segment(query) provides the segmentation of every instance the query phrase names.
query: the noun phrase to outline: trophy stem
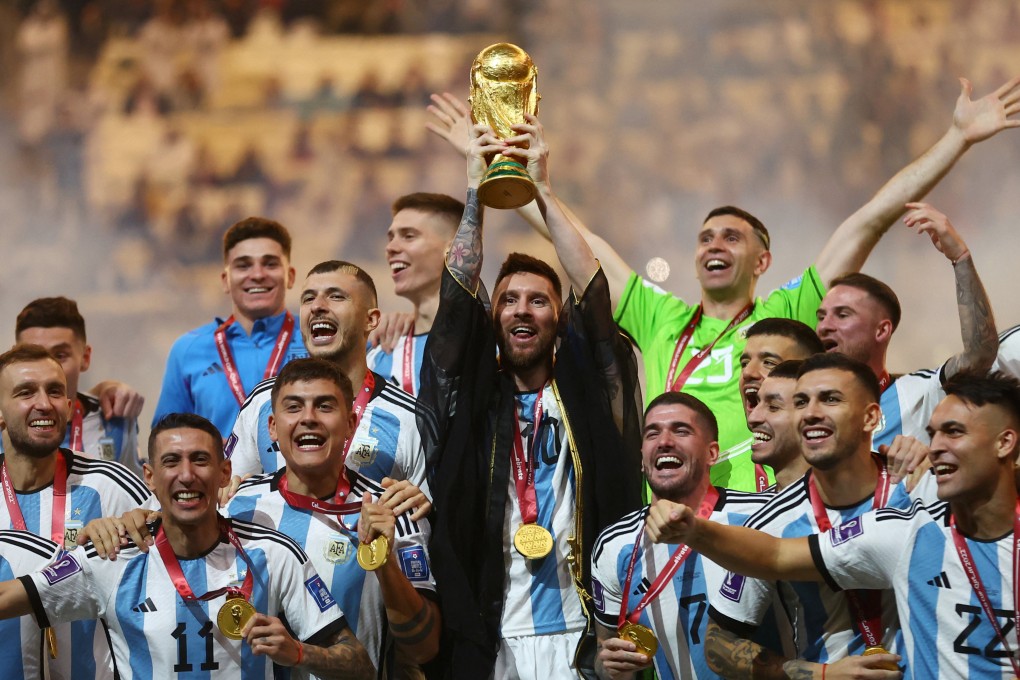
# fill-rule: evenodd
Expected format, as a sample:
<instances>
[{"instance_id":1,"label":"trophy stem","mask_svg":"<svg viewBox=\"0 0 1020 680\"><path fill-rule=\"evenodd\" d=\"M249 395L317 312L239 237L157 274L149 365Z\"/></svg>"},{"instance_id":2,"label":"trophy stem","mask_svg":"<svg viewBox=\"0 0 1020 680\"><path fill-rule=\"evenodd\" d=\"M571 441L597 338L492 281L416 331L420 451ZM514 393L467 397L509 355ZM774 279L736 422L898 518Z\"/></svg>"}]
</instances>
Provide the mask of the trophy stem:
<instances>
[{"instance_id":1,"label":"trophy stem","mask_svg":"<svg viewBox=\"0 0 1020 680\"><path fill-rule=\"evenodd\" d=\"M516 209L529 203L537 197L538 190L522 164L511 158L498 154L491 163L478 189L479 200L484 205L498 209Z\"/></svg>"}]
</instances>

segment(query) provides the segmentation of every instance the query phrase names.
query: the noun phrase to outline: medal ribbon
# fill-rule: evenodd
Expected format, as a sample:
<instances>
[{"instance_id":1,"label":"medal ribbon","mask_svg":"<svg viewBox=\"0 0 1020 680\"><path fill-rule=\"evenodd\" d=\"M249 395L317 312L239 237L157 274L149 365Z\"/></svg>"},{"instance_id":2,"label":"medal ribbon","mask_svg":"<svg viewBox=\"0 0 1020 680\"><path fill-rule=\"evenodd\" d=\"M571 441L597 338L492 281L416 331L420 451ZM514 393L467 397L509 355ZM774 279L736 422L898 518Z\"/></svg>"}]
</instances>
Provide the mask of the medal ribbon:
<instances>
[{"instance_id":1,"label":"medal ribbon","mask_svg":"<svg viewBox=\"0 0 1020 680\"><path fill-rule=\"evenodd\" d=\"M618 620L618 629L623 627L625 622L637 623L643 610L659 595L693 551L685 544L680 545L673 553L665 568L657 575L632 613L627 614L628 599L637 558L640 553L644 532L639 530L627 569L622 595L620 612ZM706 519L710 517L719 499L719 491L713 486L709 486L697 512L697 518Z\"/></svg>"},{"instance_id":2,"label":"medal ribbon","mask_svg":"<svg viewBox=\"0 0 1020 680\"><path fill-rule=\"evenodd\" d=\"M1009 656L1015 675L1020 678L1020 664L1010 646L999 624L990 600L977 569L973 562L969 548L963 535L957 531L955 516L951 516L950 525L952 536L961 564L980 603L999 640ZM1014 598L1014 621L1020 622L1020 501L1018 501L1015 512L1013 539L1013 576Z\"/></svg>"},{"instance_id":3,"label":"medal ribbon","mask_svg":"<svg viewBox=\"0 0 1020 680\"><path fill-rule=\"evenodd\" d=\"M235 318L232 314L228 319L221 324L214 333L214 340L230 389L239 405L243 404L247 396L238 370L234 362L226 335L226 329L235 322ZM274 347L263 376L263 380L275 376L279 370L292 337L295 323L292 314L288 311L285 315L281 328L274 343Z\"/></svg>"},{"instance_id":4,"label":"medal ribbon","mask_svg":"<svg viewBox=\"0 0 1020 680\"><path fill-rule=\"evenodd\" d=\"M67 480L66 463L62 452L58 451L56 455L53 483L53 500L51 514L51 539L63 548L65 544L65 515ZM0 481L12 525L16 530L27 531L27 526L20 508L7 468L6 461L0 467Z\"/></svg>"},{"instance_id":5,"label":"medal ribbon","mask_svg":"<svg viewBox=\"0 0 1020 680\"><path fill-rule=\"evenodd\" d=\"M76 399L74 404L69 442L70 448L74 451L82 452L84 450L83 437L83 426L84 408L80 399Z\"/></svg>"},{"instance_id":6,"label":"medal ribbon","mask_svg":"<svg viewBox=\"0 0 1020 680\"><path fill-rule=\"evenodd\" d=\"M764 492L768 487L768 477L763 465L755 464L755 468L756 488L757 492Z\"/></svg>"},{"instance_id":7,"label":"medal ribbon","mask_svg":"<svg viewBox=\"0 0 1020 680\"><path fill-rule=\"evenodd\" d=\"M869 590L845 590L848 605L868 648L881 646L881 591ZM825 506L817 490L813 475L808 480L809 497L820 534L832 529ZM890 478L886 465L877 459L873 458L879 473L879 480L874 493L872 509L884 508L890 495Z\"/></svg>"},{"instance_id":8,"label":"medal ribbon","mask_svg":"<svg viewBox=\"0 0 1020 680\"><path fill-rule=\"evenodd\" d=\"M539 391L535 401L533 423L533 432L527 457L525 456L517 407L514 408L514 434L512 463L513 467L514 481L523 524L533 524L537 522L538 511L537 506L537 494L535 489L533 460L537 441L542 412L542 391Z\"/></svg>"},{"instance_id":9,"label":"medal ribbon","mask_svg":"<svg viewBox=\"0 0 1020 680\"><path fill-rule=\"evenodd\" d=\"M692 373L709 354L719 340L748 317L753 309L753 302L742 309L710 344L692 356L679 375L675 375L680 360L693 335L695 329L703 315L703 306L699 305L692 319L686 326L678 339L670 365L667 377L665 391L680 391Z\"/></svg>"},{"instance_id":10,"label":"medal ribbon","mask_svg":"<svg viewBox=\"0 0 1020 680\"><path fill-rule=\"evenodd\" d=\"M341 469L341 474L337 487L337 492L332 501L325 501L289 491L288 486L288 480L286 474L282 475L278 483L278 490L288 504L293 507L325 514L339 516L353 514L360 511L363 502L342 503L338 502L342 495L341 488L345 485L349 490L350 484L343 469Z\"/></svg>"},{"instance_id":11,"label":"medal ribbon","mask_svg":"<svg viewBox=\"0 0 1020 680\"><path fill-rule=\"evenodd\" d=\"M892 381L891 377L888 371L883 370L882 374L878 376L878 380L880 389L880 392L883 392L891 385Z\"/></svg>"},{"instance_id":12,"label":"medal ribbon","mask_svg":"<svg viewBox=\"0 0 1020 680\"><path fill-rule=\"evenodd\" d=\"M228 599L240 597L247 601L251 596L253 589L253 575L254 567L233 530L229 521L219 516L218 521L221 532L227 535L228 540L245 562L248 568L243 582L240 588L233 586L226 586L207 593L201 596L196 596L187 582L177 558L161 525L155 538L155 545L159 552L170 577L180 595L184 601L206 601L214 599L225 593Z\"/></svg>"},{"instance_id":13,"label":"medal ribbon","mask_svg":"<svg viewBox=\"0 0 1020 680\"><path fill-rule=\"evenodd\" d=\"M403 353L402 376L402 384L403 390L409 394L414 394L413 377L414 353L414 325L413 321L411 327L404 341Z\"/></svg>"}]
</instances>

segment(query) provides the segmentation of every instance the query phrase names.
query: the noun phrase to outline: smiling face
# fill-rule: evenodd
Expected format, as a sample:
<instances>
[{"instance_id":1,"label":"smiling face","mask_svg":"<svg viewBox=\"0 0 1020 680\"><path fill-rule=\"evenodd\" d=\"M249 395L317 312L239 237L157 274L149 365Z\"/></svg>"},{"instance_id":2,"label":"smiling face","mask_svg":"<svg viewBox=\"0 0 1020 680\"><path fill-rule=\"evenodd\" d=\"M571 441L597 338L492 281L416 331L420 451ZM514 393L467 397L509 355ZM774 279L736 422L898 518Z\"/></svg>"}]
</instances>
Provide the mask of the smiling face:
<instances>
[{"instance_id":1,"label":"smiling face","mask_svg":"<svg viewBox=\"0 0 1020 680\"><path fill-rule=\"evenodd\" d=\"M748 337L745 348L740 357L741 372L739 379L739 387L745 410L745 416L759 403L759 392L762 382L776 366L786 360L806 358L805 353L796 341L785 336L760 334Z\"/></svg>"},{"instance_id":2,"label":"smiling face","mask_svg":"<svg viewBox=\"0 0 1020 680\"><path fill-rule=\"evenodd\" d=\"M964 503L986 497L995 488L1000 475L1009 473L1016 450L1018 433L1004 410L996 405L976 406L954 395L949 395L935 408L927 430L932 439L929 456L936 479L939 499Z\"/></svg>"},{"instance_id":3,"label":"smiling face","mask_svg":"<svg viewBox=\"0 0 1020 680\"><path fill-rule=\"evenodd\" d=\"M806 372L797 382L793 402L796 409L803 456L811 466L823 470L830 470L863 450L870 451L872 434L877 427L881 414L880 406L870 398L868 392L851 372L835 368L827 368Z\"/></svg>"},{"instance_id":4,"label":"smiling face","mask_svg":"<svg viewBox=\"0 0 1020 680\"><path fill-rule=\"evenodd\" d=\"M752 459L754 463L768 465L781 469L801 455L801 440L797 425L796 413L793 406L793 397L797 384L796 379L769 377L763 380L758 394L759 398L758 402L748 415L747 421L754 438L752 445Z\"/></svg>"},{"instance_id":5,"label":"smiling face","mask_svg":"<svg viewBox=\"0 0 1020 680\"><path fill-rule=\"evenodd\" d=\"M279 243L271 238L259 237L239 241L226 255L226 266L220 278L224 292L231 296L235 315L240 315L249 320L254 320L283 313L287 289L292 288L295 278L295 272Z\"/></svg>"},{"instance_id":6,"label":"smiling face","mask_svg":"<svg viewBox=\"0 0 1020 680\"><path fill-rule=\"evenodd\" d=\"M642 469L656 498L681 501L697 491L706 483L710 467L718 458L718 445L711 437L699 414L685 404L666 403L650 408L645 417L642 446Z\"/></svg>"},{"instance_id":7,"label":"smiling face","mask_svg":"<svg viewBox=\"0 0 1020 680\"><path fill-rule=\"evenodd\" d=\"M355 415L347 409L343 394L339 386L330 380L318 378L311 380L301 380L280 386L269 421L270 438L279 443L281 453L285 458L288 469L304 474L313 473L335 479L343 464L344 445L348 436L353 433Z\"/></svg>"},{"instance_id":8,"label":"smiling face","mask_svg":"<svg viewBox=\"0 0 1020 680\"><path fill-rule=\"evenodd\" d=\"M451 225L448 217L439 214L415 209L405 209L397 212L387 232L386 258L390 267L396 294L416 303L438 291L445 262L445 251L456 229L456 224Z\"/></svg>"},{"instance_id":9,"label":"smiling face","mask_svg":"<svg viewBox=\"0 0 1020 680\"><path fill-rule=\"evenodd\" d=\"M513 371L529 370L545 362L551 362L555 343L560 301L555 296L555 290L548 278L529 272L519 272L504 277L495 288L493 313L497 341L503 366Z\"/></svg>"},{"instance_id":10,"label":"smiling face","mask_svg":"<svg viewBox=\"0 0 1020 680\"><path fill-rule=\"evenodd\" d=\"M302 289L300 307L300 325L306 348L312 357L335 361L353 351L363 352L366 345L368 333L378 325L380 312L374 306L371 294L367 287L353 275L340 270L314 274L307 278Z\"/></svg>"},{"instance_id":11,"label":"smiling face","mask_svg":"<svg viewBox=\"0 0 1020 680\"><path fill-rule=\"evenodd\" d=\"M50 358L9 364L0 374L0 427L6 430L12 446L18 453L36 458L43 458L52 454L58 449L65 437L70 408L64 372L58 363Z\"/></svg>"},{"instance_id":12,"label":"smiling face","mask_svg":"<svg viewBox=\"0 0 1020 680\"><path fill-rule=\"evenodd\" d=\"M230 482L231 462L223 459L221 451L222 443L203 430L183 427L162 431L156 435L150 453L150 461L143 466L145 481L160 503L164 516L170 515L171 522L179 526L204 525L217 515L218 492Z\"/></svg>"},{"instance_id":13,"label":"smiling face","mask_svg":"<svg viewBox=\"0 0 1020 680\"><path fill-rule=\"evenodd\" d=\"M72 329L64 327L30 327L22 330L16 337L16 342L39 345L50 351L60 364L66 377L68 394L72 396L77 394L80 374L89 368L91 357L91 346L87 345Z\"/></svg>"},{"instance_id":14,"label":"smiling face","mask_svg":"<svg viewBox=\"0 0 1020 680\"><path fill-rule=\"evenodd\" d=\"M816 313L817 321L816 331L827 352L837 351L860 361L867 363L883 344L887 344L892 332L892 324L878 302L862 289L844 285L837 285L826 294Z\"/></svg>"},{"instance_id":15,"label":"smiling face","mask_svg":"<svg viewBox=\"0 0 1020 680\"><path fill-rule=\"evenodd\" d=\"M718 215L706 221L699 232L695 264L697 276L704 292L720 297L745 296L752 291L757 278L766 271L771 261L771 256L749 223L734 215Z\"/></svg>"}]
</instances>

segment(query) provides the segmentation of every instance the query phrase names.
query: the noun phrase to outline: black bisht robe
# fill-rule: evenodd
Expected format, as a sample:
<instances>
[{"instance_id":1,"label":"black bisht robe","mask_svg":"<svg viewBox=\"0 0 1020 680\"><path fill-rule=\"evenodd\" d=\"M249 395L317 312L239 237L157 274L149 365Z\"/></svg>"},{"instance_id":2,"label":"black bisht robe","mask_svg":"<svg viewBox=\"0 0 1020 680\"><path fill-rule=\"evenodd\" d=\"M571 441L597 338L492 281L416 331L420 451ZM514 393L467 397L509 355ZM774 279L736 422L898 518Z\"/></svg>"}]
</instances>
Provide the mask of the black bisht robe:
<instances>
[{"instance_id":1,"label":"black bisht robe","mask_svg":"<svg viewBox=\"0 0 1020 680\"><path fill-rule=\"evenodd\" d=\"M418 423L425 451L429 483L434 496L433 534L430 543L430 557L442 605L444 629L442 650L429 675L468 680L485 680L492 672L499 645L505 574L502 534L510 474L515 383L499 370L495 332L484 287L473 296L446 270L443 274L440 305L427 342L420 379ZM643 416L635 353L613 320L607 280L600 267L579 300L571 292L559 318L554 378L581 464L577 503L583 510L580 560L584 592L591 594L590 559L592 546L602 529L642 505L640 442ZM590 629L582 645L588 664L593 660L593 634ZM590 601L583 601L589 620L591 629Z\"/></svg>"}]
</instances>

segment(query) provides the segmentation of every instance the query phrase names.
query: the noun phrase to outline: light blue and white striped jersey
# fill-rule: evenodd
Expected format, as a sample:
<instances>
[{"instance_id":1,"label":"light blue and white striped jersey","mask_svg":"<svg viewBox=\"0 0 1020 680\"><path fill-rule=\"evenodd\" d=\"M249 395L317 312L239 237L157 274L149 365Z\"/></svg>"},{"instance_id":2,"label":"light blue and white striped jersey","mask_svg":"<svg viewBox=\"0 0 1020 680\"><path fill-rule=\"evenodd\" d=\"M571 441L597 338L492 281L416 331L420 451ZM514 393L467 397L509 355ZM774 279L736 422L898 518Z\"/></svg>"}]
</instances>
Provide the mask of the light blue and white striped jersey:
<instances>
[{"instance_id":1,"label":"light blue and white striped jersey","mask_svg":"<svg viewBox=\"0 0 1020 680\"><path fill-rule=\"evenodd\" d=\"M689 555L666 588L641 613L639 622L653 631L660 642L654 660L657 676L663 680L719 678L705 662L703 646L707 626L708 593L718 590L727 574L726 570L695 552ZM592 556L593 595L596 621L613 631L617 629L623 589L637 534L644 536L644 526L648 511L647 507L629 514L603 531L595 544ZM640 557L635 564L628 602L628 612L634 611L658 574L664 570L679 544L656 544L643 537ZM718 500L711 516L712 520L723 524L740 526L774 496L769 493L747 493L720 488Z\"/></svg>"},{"instance_id":2,"label":"light blue and white striped jersey","mask_svg":"<svg viewBox=\"0 0 1020 680\"><path fill-rule=\"evenodd\" d=\"M431 497L425 478L425 462L416 421L414 398L376 374L375 388L356 429L346 460L346 466L377 482L386 477L409 481ZM234 429L225 446L225 454L230 458L234 475L243 476L253 474L271 473L285 466L285 461L276 442L270 438L268 424L272 412L271 393L276 378L271 378L259 384L245 402L235 422Z\"/></svg>"},{"instance_id":3,"label":"light blue and white striped jersey","mask_svg":"<svg viewBox=\"0 0 1020 680\"><path fill-rule=\"evenodd\" d=\"M22 578L40 623L101 618L108 628L118 677L124 680L189 679L248 680L274 678L274 665L266 655L253 655L247 642L225 638L216 625L217 613L227 598L225 594L207 601L185 602L178 593L157 549L142 553L132 546L120 552L115 562L99 558L91 543L61 556L47 568ZM287 536L254 524L231 519L232 526L255 571L251 603L258 612L283 619L296 638L310 644L327 644L343 626L343 614L301 547ZM189 585L197 596L222 587L240 586L249 567L231 543L221 539L204 557L178 560Z\"/></svg>"},{"instance_id":4,"label":"light blue and white striped jersey","mask_svg":"<svg viewBox=\"0 0 1020 680\"><path fill-rule=\"evenodd\" d=\"M523 522L513 475L509 475L509 491L505 508L503 530L504 560L508 575L505 581L501 633L503 637L525 636L578 631L585 627L586 619L570 573L567 556L572 553L567 539L574 533L576 481L567 432L552 388L547 384L542 392L542 412L537 445L532 447L534 432L534 409L538 391L515 395L525 452L532 452L539 524L550 531L554 540L552 552L543 559L527 560L514 549L513 537ZM512 465L511 455L507 455L503 460Z\"/></svg>"},{"instance_id":5,"label":"light blue and white striped jersey","mask_svg":"<svg viewBox=\"0 0 1020 680\"><path fill-rule=\"evenodd\" d=\"M399 338L392 352L385 352L379 345L368 350L367 355L368 368L372 371L385 377L387 381L403 389L404 363L405 344L409 341L406 335ZM410 340L412 344L413 364L411 372L412 395L417 396L419 388L419 378L424 354L424 350L429 334L423 333L412 336Z\"/></svg>"},{"instance_id":6,"label":"light blue and white striped jersey","mask_svg":"<svg viewBox=\"0 0 1020 680\"><path fill-rule=\"evenodd\" d=\"M57 659L50 660L44 637L37 623L28 615L19 618L0 620L0 666L3 670L3 677L12 680L37 680L43 678L69 678L71 648L69 643L59 650ZM23 531L0 530L0 581L5 581L37 571L52 562L60 552L60 547L54 542ZM67 640L71 629L67 624L57 627L58 645L62 637Z\"/></svg>"},{"instance_id":7,"label":"light blue and white striped jersey","mask_svg":"<svg viewBox=\"0 0 1020 680\"><path fill-rule=\"evenodd\" d=\"M356 526L361 513L338 517L290 506L279 492L279 481L287 469L282 467L278 472L247 479L227 507L227 515L275 529L292 538L305 549L315 568L345 613L348 625L366 648L378 670L384 666L379 661L392 661L392 643L388 635L388 625L378 578L360 567L355 558L358 543ZM414 587L434 599L435 585L428 559L427 545L430 532L427 521L412 522L409 512L397 518L393 550L405 575ZM377 499L385 490L376 483L354 472L348 472L352 488L344 502L359 502L366 493Z\"/></svg>"},{"instance_id":8,"label":"light blue and white striped jersey","mask_svg":"<svg viewBox=\"0 0 1020 680\"><path fill-rule=\"evenodd\" d=\"M940 383L944 367L936 370L925 369L897 377L881 395L880 404L882 415L878 428L873 436L873 448L877 449L881 445L891 445L894 437L901 434L914 437L923 442L930 442L926 429L934 409L946 395Z\"/></svg>"},{"instance_id":9,"label":"light blue and white striped jersey","mask_svg":"<svg viewBox=\"0 0 1020 680\"><path fill-rule=\"evenodd\" d=\"M904 679L1014 678L1013 668L963 569L949 529L949 504L942 502L927 507L917 501L907 510L881 510L861 516L856 522L833 527L830 532L810 538L812 553L818 568L832 585L847 588L893 589L904 640L900 652L908 662ZM970 552L1011 649L1016 650L1017 641L1014 617L1013 531L996 541L966 540Z\"/></svg>"},{"instance_id":10,"label":"light blue and white striped jersey","mask_svg":"<svg viewBox=\"0 0 1020 680\"><path fill-rule=\"evenodd\" d=\"M79 531L91 520L105 517L119 516L138 507L150 497L150 491L136 476L120 463L93 459L62 448L58 454L63 456L68 474L65 507L64 547L73 549ZM73 676L76 680L112 677L110 651L105 632L93 621L79 621L71 624L71 635L58 640L61 649L67 651L64 656L74 659ZM29 533L50 538L53 506L53 484L29 493L15 493ZM14 529L6 503L0 503L0 529Z\"/></svg>"},{"instance_id":11,"label":"light blue and white striped jersey","mask_svg":"<svg viewBox=\"0 0 1020 680\"><path fill-rule=\"evenodd\" d=\"M762 622L776 594L788 617L794 639L782 641L785 647L796 650L797 657L813 662L826 663L863 652L865 644L861 635L857 633L843 592L833 589L824 583L802 582L771 582L728 573L720 588L709 593L712 619L723 627L745 637ZM746 526L783 538L811 536L819 531L811 504L808 489L810 473L782 491L746 522ZM895 605L891 591L882 594L883 647L893 652L897 652L899 640ZM826 508L829 520L833 526L871 510L874 499L870 496L852 507ZM902 483L891 488L887 507L902 508L910 506L911 500Z\"/></svg>"}]
</instances>

